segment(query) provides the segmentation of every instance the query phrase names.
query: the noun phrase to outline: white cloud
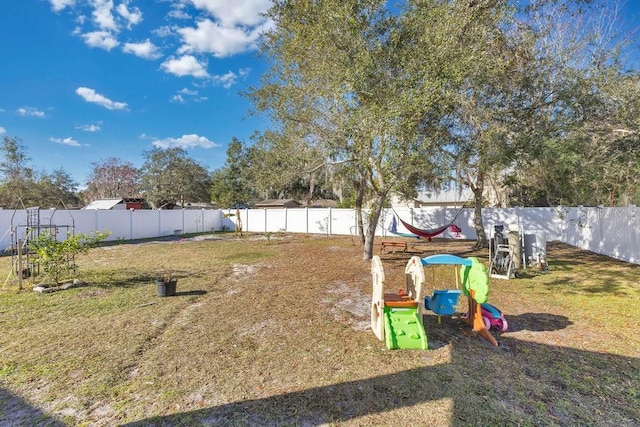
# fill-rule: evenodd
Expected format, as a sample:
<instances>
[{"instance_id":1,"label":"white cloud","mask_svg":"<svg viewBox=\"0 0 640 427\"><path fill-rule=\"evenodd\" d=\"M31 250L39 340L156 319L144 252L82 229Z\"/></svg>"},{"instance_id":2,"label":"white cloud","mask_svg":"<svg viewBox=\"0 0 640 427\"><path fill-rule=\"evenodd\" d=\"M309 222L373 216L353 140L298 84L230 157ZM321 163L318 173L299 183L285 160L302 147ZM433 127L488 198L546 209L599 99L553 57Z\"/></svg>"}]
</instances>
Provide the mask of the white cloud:
<instances>
[{"instance_id":1,"label":"white cloud","mask_svg":"<svg viewBox=\"0 0 640 427\"><path fill-rule=\"evenodd\" d=\"M109 99L98 93L93 89L88 88L84 87L78 87L75 92L80 96L86 101L92 103L102 106L110 110L127 110L127 103L119 102L115 102Z\"/></svg>"},{"instance_id":2,"label":"white cloud","mask_svg":"<svg viewBox=\"0 0 640 427\"><path fill-rule=\"evenodd\" d=\"M142 21L142 13L138 7L134 7L131 11L128 7L130 5L128 0L118 5L116 9L118 13L128 22L128 28L131 28L132 25L135 25Z\"/></svg>"},{"instance_id":3,"label":"white cloud","mask_svg":"<svg viewBox=\"0 0 640 427\"><path fill-rule=\"evenodd\" d=\"M237 82L238 78L242 78L246 77L249 73L251 69L249 68L243 68L239 69L237 74L231 71L225 74L221 75L216 75L212 76L212 82L217 85L223 86L226 89L228 89Z\"/></svg>"},{"instance_id":4,"label":"white cloud","mask_svg":"<svg viewBox=\"0 0 640 427\"><path fill-rule=\"evenodd\" d=\"M193 55L185 55L179 58L170 58L161 64L161 68L167 72L181 77L190 75L194 77L201 78L208 77L209 75L206 70L206 65L201 64Z\"/></svg>"},{"instance_id":5,"label":"white cloud","mask_svg":"<svg viewBox=\"0 0 640 427\"><path fill-rule=\"evenodd\" d=\"M151 31L153 35L155 35L159 37L168 37L172 36L176 33L177 29L177 27L170 26L166 25L159 27L158 28Z\"/></svg>"},{"instance_id":6,"label":"white cloud","mask_svg":"<svg viewBox=\"0 0 640 427\"><path fill-rule=\"evenodd\" d=\"M158 139L154 140L153 145L158 148L163 148L161 149L180 147L185 149L194 147L211 148L220 146L220 144L217 144L209 140L205 137L194 134L190 134L188 135L184 135L178 138L167 138L160 140Z\"/></svg>"},{"instance_id":7,"label":"white cloud","mask_svg":"<svg viewBox=\"0 0 640 427\"><path fill-rule=\"evenodd\" d=\"M158 52L158 48L147 38L144 42L138 43L125 43L122 50L126 53L132 53L139 57L152 60L160 58L162 55Z\"/></svg>"},{"instance_id":8,"label":"white cloud","mask_svg":"<svg viewBox=\"0 0 640 427\"><path fill-rule=\"evenodd\" d=\"M6 129L4 127L0 126L0 134L2 134L6 133Z\"/></svg>"},{"instance_id":9,"label":"white cloud","mask_svg":"<svg viewBox=\"0 0 640 427\"><path fill-rule=\"evenodd\" d=\"M170 99L171 102L175 102L183 104L186 103L186 102L182 96L183 95L177 94L173 96Z\"/></svg>"},{"instance_id":10,"label":"white cloud","mask_svg":"<svg viewBox=\"0 0 640 427\"><path fill-rule=\"evenodd\" d=\"M22 107L17 109L17 111L19 115L24 116L28 116L42 118L46 117L44 112L32 107Z\"/></svg>"},{"instance_id":11,"label":"white cloud","mask_svg":"<svg viewBox=\"0 0 640 427\"><path fill-rule=\"evenodd\" d=\"M198 93L198 91L192 90L185 88L184 88L179 91L177 91L181 94L189 95L194 96L196 96Z\"/></svg>"},{"instance_id":12,"label":"white cloud","mask_svg":"<svg viewBox=\"0 0 640 427\"><path fill-rule=\"evenodd\" d=\"M216 75L212 77L212 79L214 83L222 86L226 89L229 89L232 85L236 83L237 79L237 75L231 71L229 71L229 72L223 75Z\"/></svg>"},{"instance_id":13,"label":"white cloud","mask_svg":"<svg viewBox=\"0 0 640 427\"><path fill-rule=\"evenodd\" d=\"M65 7L70 6L74 6L75 2L75 0L49 0L51 4L52 8L55 12L58 12L64 9Z\"/></svg>"},{"instance_id":14,"label":"white cloud","mask_svg":"<svg viewBox=\"0 0 640 427\"><path fill-rule=\"evenodd\" d=\"M192 16L182 10L175 9L171 11L166 15L170 18L177 19L190 19L191 17Z\"/></svg>"},{"instance_id":15,"label":"white cloud","mask_svg":"<svg viewBox=\"0 0 640 427\"><path fill-rule=\"evenodd\" d=\"M82 145L77 141L70 137L64 138L52 138L54 137L50 138L50 141L61 144L71 146L75 146L77 147Z\"/></svg>"},{"instance_id":16,"label":"white cloud","mask_svg":"<svg viewBox=\"0 0 640 427\"><path fill-rule=\"evenodd\" d=\"M248 0L238 1L216 0L191 0L191 2L197 8L208 12L226 26L242 25L253 26L264 22L264 17L260 15L265 13L271 5L271 0Z\"/></svg>"},{"instance_id":17,"label":"white cloud","mask_svg":"<svg viewBox=\"0 0 640 427\"><path fill-rule=\"evenodd\" d=\"M92 0L92 5L94 9L92 13L94 22L98 25L101 29L106 30L118 31L118 26L116 22L112 12L113 6L113 0Z\"/></svg>"},{"instance_id":18,"label":"white cloud","mask_svg":"<svg viewBox=\"0 0 640 427\"><path fill-rule=\"evenodd\" d=\"M119 43L115 37L111 33L107 31L95 31L81 35L85 40L85 42L88 46L101 48L109 51L113 48L119 45Z\"/></svg>"},{"instance_id":19,"label":"white cloud","mask_svg":"<svg viewBox=\"0 0 640 427\"><path fill-rule=\"evenodd\" d=\"M101 129L100 125L92 124L84 124L86 125L82 125L76 126L76 129L81 130L88 132L97 132L101 130Z\"/></svg>"},{"instance_id":20,"label":"white cloud","mask_svg":"<svg viewBox=\"0 0 640 427\"><path fill-rule=\"evenodd\" d=\"M170 102L175 102L185 104L187 101L186 96L191 101L198 102L202 102L207 100L209 98L202 96L198 96L198 91L189 89L188 88L184 88L179 90L175 95L170 98Z\"/></svg>"},{"instance_id":21,"label":"white cloud","mask_svg":"<svg viewBox=\"0 0 640 427\"><path fill-rule=\"evenodd\" d=\"M167 14L167 18L180 19L191 19L191 15L185 11L187 0L182 0L184 1L173 2L170 6L172 10Z\"/></svg>"},{"instance_id":22,"label":"white cloud","mask_svg":"<svg viewBox=\"0 0 640 427\"><path fill-rule=\"evenodd\" d=\"M249 31L243 27L227 27L207 19L197 23L197 28L187 27L178 30L182 37L183 45L178 52L181 53L196 52L203 53L210 53L218 57L224 57L244 52L255 48L258 39L263 30L263 27L257 27Z\"/></svg>"}]
</instances>

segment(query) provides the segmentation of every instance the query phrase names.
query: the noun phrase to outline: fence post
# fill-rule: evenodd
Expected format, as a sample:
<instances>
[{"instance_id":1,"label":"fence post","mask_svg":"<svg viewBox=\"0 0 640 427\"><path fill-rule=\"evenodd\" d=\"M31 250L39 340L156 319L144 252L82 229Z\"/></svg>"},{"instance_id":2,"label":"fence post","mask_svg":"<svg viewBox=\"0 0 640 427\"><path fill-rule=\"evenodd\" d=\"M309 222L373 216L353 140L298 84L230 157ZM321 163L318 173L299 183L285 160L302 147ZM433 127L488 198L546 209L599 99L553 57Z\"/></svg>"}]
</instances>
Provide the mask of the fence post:
<instances>
[{"instance_id":1,"label":"fence post","mask_svg":"<svg viewBox=\"0 0 640 427\"><path fill-rule=\"evenodd\" d=\"M308 235L309 231L309 218L308 207L305 207L305 214L306 232Z\"/></svg>"},{"instance_id":2,"label":"fence post","mask_svg":"<svg viewBox=\"0 0 640 427\"><path fill-rule=\"evenodd\" d=\"M264 208L264 233L268 232L267 231L267 208Z\"/></svg>"},{"instance_id":3,"label":"fence post","mask_svg":"<svg viewBox=\"0 0 640 427\"><path fill-rule=\"evenodd\" d=\"M133 240L134 239L133 235L134 231L133 226L133 215L134 209L129 209L130 223L130 236L129 238Z\"/></svg>"},{"instance_id":4,"label":"fence post","mask_svg":"<svg viewBox=\"0 0 640 427\"><path fill-rule=\"evenodd\" d=\"M328 230L328 234L331 235L332 235L332 208L330 207L328 208L329 212L328 216L329 216Z\"/></svg>"},{"instance_id":5,"label":"fence post","mask_svg":"<svg viewBox=\"0 0 640 427\"><path fill-rule=\"evenodd\" d=\"M18 278L19 290L22 291L23 289L23 256L22 239L18 239L17 241L18 261L18 265L17 274Z\"/></svg>"}]
</instances>

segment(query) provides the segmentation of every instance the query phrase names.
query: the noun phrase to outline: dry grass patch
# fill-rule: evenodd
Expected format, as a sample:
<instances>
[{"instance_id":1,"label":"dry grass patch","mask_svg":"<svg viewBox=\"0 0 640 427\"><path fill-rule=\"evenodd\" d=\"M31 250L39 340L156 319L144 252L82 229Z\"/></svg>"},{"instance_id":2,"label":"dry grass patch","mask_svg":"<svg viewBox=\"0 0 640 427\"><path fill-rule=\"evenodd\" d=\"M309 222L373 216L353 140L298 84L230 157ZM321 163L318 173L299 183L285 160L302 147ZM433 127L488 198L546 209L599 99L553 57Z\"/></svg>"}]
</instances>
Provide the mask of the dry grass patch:
<instances>
[{"instance_id":1,"label":"dry grass patch","mask_svg":"<svg viewBox=\"0 0 640 427\"><path fill-rule=\"evenodd\" d=\"M460 320L466 300L458 306L458 316L438 318L424 314L430 351L388 351L368 328L371 291L369 263L362 260L362 250L348 237L288 235L231 237L214 239L205 238L117 245L95 249L78 261L85 287L44 295L7 289L0 295L0 321L4 329L0 339L0 413L19 425L297 425L636 425L640 417L640 337L636 327L640 322L640 268L558 244L549 245L550 274L529 271L517 280L491 280L490 301L504 311L511 327L507 333L496 334L500 348L491 347ZM472 252L472 242L434 241L425 252L384 254L383 261L390 292L404 286L404 266L411 255L446 253L487 258L486 252ZM163 269L171 269L179 279L177 297L157 298L154 280ZM445 268L427 272L428 289L454 287L453 272ZM8 274L9 260L4 258L5 269L0 274Z\"/></svg>"}]
</instances>

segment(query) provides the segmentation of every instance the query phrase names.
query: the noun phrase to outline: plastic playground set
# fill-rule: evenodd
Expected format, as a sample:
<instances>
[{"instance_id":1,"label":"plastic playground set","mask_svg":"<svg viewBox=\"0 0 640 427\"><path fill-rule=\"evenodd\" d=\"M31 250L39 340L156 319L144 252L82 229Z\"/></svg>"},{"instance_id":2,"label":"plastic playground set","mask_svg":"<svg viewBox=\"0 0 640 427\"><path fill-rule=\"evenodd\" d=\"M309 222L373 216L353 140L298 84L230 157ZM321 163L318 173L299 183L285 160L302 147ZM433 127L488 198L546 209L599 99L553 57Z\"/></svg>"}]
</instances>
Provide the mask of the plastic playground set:
<instances>
[{"instance_id":1,"label":"plastic playground set","mask_svg":"<svg viewBox=\"0 0 640 427\"><path fill-rule=\"evenodd\" d=\"M421 306L437 315L439 325L443 316L454 316L460 295L464 294L468 301L468 309L464 317L467 324L493 345L497 346L496 340L489 330L494 329L503 332L508 329L508 323L501 311L487 302L489 291L489 278L510 279L516 277L520 268L536 267L545 272L549 272L546 257L546 235L541 231L525 234L523 227L518 224L510 226L492 224L489 245L489 265L487 269L477 257L463 258L449 254L438 254L422 258L414 256L410 258L405 268L406 288L396 293L384 293L385 276L380 257L374 255L371 265L373 288L371 311L371 327L378 338L386 343L389 349L403 348L428 349L427 338L422 319ZM460 237L461 228L454 224L461 210L450 221L434 229L421 229L403 220L395 211L388 232L397 237L416 239L425 238L429 241L448 230L455 237ZM424 269L443 265L452 265L455 271L455 289L436 289L422 300L422 290L425 280ZM380 254L391 248L399 248L406 253L410 242L403 240L386 240L381 243ZM398 221L408 232L399 232Z\"/></svg>"},{"instance_id":2,"label":"plastic playground set","mask_svg":"<svg viewBox=\"0 0 640 427\"><path fill-rule=\"evenodd\" d=\"M432 295L424 296L424 309L429 310L436 314L440 323L441 316L454 316L460 295L464 293L468 300L468 310L464 321L494 346L498 345L496 340L489 331L490 327L505 332L509 326L501 311L487 302L489 290L489 278L485 266L475 257L463 258L448 254L439 254L422 258L412 255L405 267L406 288L396 293L384 293L385 274L379 255L373 256L371 266L373 289L371 309L371 327L378 339L385 342L388 349L428 349L428 342L422 319L421 306L422 291L425 281L425 268L441 265L453 265L455 272L456 289L435 289Z\"/></svg>"}]
</instances>

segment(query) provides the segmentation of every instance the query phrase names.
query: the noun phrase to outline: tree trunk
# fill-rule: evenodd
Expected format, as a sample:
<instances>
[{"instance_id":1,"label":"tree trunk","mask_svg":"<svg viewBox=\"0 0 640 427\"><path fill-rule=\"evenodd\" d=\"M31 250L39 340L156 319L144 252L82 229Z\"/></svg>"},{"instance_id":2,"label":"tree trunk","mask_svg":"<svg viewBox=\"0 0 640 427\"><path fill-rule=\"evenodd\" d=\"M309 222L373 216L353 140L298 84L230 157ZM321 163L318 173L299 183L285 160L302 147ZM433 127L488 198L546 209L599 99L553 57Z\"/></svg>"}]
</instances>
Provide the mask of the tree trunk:
<instances>
[{"instance_id":1,"label":"tree trunk","mask_svg":"<svg viewBox=\"0 0 640 427\"><path fill-rule=\"evenodd\" d=\"M310 178L309 179L309 190L306 197L306 206L309 207L311 206L311 202L313 199L313 193L315 189L315 183L316 179L314 174L311 174Z\"/></svg>"},{"instance_id":2,"label":"tree trunk","mask_svg":"<svg viewBox=\"0 0 640 427\"><path fill-rule=\"evenodd\" d=\"M357 230L360 242L364 247L365 244L365 240L364 223L362 214L362 210L364 201L364 185L361 179L360 185L358 186L355 203L356 213L357 226Z\"/></svg>"},{"instance_id":3,"label":"tree trunk","mask_svg":"<svg viewBox=\"0 0 640 427\"><path fill-rule=\"evenodd\" d=\"M363 256L363 260L369 260L373 257L373 253L375 233L377 226L386 198L386 194L378 194L373 205L369 218L368 227L365 240Z\"/></svg>"},{"instance_id":4,"label":"tree trunk","mask_svg":"<svg viewBox=\"0 0 640 427\"><path fill-rule=\"evenodd\" d=\"M484 175L480 170L478 173L476 185L472 185L470 186L473 192L474 198L474 228L476 232L477 238L475 246L477 248L484 248L488 247L488 243L484 228L482 216L482 208L484 185Z\"/></svg>"}]
</instances>

